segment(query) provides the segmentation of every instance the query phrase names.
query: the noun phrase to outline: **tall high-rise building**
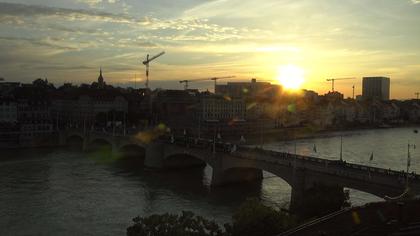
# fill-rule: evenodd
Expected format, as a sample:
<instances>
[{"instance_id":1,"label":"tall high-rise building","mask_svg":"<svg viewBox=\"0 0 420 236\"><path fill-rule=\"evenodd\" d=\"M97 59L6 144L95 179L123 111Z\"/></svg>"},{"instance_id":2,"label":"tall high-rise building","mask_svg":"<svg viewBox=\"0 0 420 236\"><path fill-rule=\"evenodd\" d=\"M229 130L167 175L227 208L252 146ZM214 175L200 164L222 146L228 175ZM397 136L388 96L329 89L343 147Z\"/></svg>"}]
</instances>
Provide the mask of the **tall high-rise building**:
<instances>
[{"instance_id":1,"label":"tall high-rise building","mask_svg":"<svg viewBox=\"0 0 420 236\"><path fill-rule=\"evenodd\" d=\"M364 77L363 80L363 85L362 96L364 100L378 99L381 100L389 100L390 98L390 78L386 77Z\"/></svg>"}]
</instances>

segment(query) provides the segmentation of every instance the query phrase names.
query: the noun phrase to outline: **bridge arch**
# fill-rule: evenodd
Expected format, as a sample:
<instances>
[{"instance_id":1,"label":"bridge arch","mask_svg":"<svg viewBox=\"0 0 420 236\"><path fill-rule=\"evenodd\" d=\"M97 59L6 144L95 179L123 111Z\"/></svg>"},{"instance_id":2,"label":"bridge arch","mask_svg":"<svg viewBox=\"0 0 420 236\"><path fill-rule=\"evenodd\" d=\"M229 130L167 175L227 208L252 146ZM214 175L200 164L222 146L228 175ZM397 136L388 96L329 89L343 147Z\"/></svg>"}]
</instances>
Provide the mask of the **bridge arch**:
<instances>
[{"instance_id":1,"label":"bridge arch","mask_svg":"<svg viewBox=\"0 0 420 236\"><path fill-rule=\"evenodd\" d=\"M362 191L355 189L347 187L344 187L347 192L348 190L349 194L349 198L351 203L356 206L366 204L364 203L370 202L374 202L383 201L383 198L368 192ZM389 196L392 197L396 197L394 196Z\"/></svg>"},{"instance_id":2,"label":"bridge arch","mask_svg":"<svg viewBox=\"0 0 420 236\"><path fill-rule=\"evenodd\" d=\"M102 138L95 138L97 139L93 139L89 144L89 149L93 150L97 150L99 149L101 150L112 151L113 145L109 140Z\"/></svg>"},{"instance_id":3,"label":"bridge arch","mask_svg":"<svg viewBox=\"0 0 420 236\"><path fill-rule=\"evenodd\" d=\"M193 167L198 167L203 168L208 165L207 164L211 166L212 167L211 163L208 163L205 159L198 155L190 154L191 153L176 152L165 156L163 162L163 167L167 169L177 169Z\"/></svg>"},{"instance_id":4,"label":"bridge arch","mask_svg":"<svg viewBox=\"0 0 420 236\"><path fill-rule=\"evenodd\" d=\"M73 134L68 136L67 136L65 141L66 146L81 148L83 147L84 137L82 135L78 134Z\"/></svg>"},{"instance_id":5,"label":"bridge arch","mask_svg":"<svg viewBox=\"0 0 420 236\"><path fill-rule=\"evenodd\" d=\"M124 144L119 147L118 152L122 155L126 157L139 157L143 159L145 158L146 154L146 148L143 146L138 144L132 143L126 143L128 144Z\"/></svg>"},{"instance_id":6,"label":"bridge arch","mask_svg":"<svg viewBox=\"0 0 420 236\"><path fill-rule=\"evenodd\" d=\"M299 167L295 169L293 167L293 162L285 163L278 165L273 160L267 161L262 158L258 159L260 160L239 158L232 157L224 159L223 171L227 171L231 168L249 168L260 169L271 173L279 177L292 186L292 191L303 191L319 183L330 186L340 186L340 187L352 189L378 197L383 199L386 196L393 197L401 195L404 191L404 186L402 183L400 188L396 188L395 183L383 184L373 184L370 180L371 176L366 171L365 181L361 181L360 178L352 178L352 176L344 175L338 169L336 174L330 173L325 173ZM375 177L372 172L372 178L376 178Z\"/></svg>"},{"instance_id":7,"label":"bridge arch","mask_svg":"<svg viewBox=\"0 0 420 236\"><path fill-rule=\"evenodd\" d=\"M398 196L403 192L403 186L397 182L397 178L392 178L381 170L374 170L364 171L364 167L348 165L344 163L338 163L335 161L327 161L316 158L299 156L295 158L287 154L268 152L270 151L240 150L236 153L222 152L212 153L211 150L205 149L178 147L174 145L164 145L162 159L179 159L170 156L176 154L180 154L193 157L207 163L213 168L212 181L211 185L223 185L232 182L246 181L262 177L259 172L264 171L268 172L284 180L288 185L292 187L292 199L295 199L297 203L300 198L304 196L305 191L319 184L333 187L348 188L374 195L383 198L387 196L393 197ZM179 161L175 164L178 164L183 161ZM417 191L420 192L420 186Z\"/></svg>"},{"instance_id":8,"label":"bridge arch","mask_svg":"<svg viewBox=\"0 0 420 236\"><path fill-rule=\"evenodd\" d=\"M224 164L220 174L223 182L215 184L218 185L228 183L233 181L238 182L242 179L242 180L246 181L258 179L262 179L263 177L262 172L264 171L269 173L281 179L286 182L290 186L292 186L294 181L293 168L286 166L278 165L274 165L271 163L263 161L259 161L243 159L231 158L225 158Z\"/></svg>"},{"instance_id":9,"label":"bridge arch","mask_svg":"<svg viewBox=\"0 0 420 236\"><path fill-rule=\"evenodd\" d=\"M402 188L389 187L385 187L382 185L377 185L369 184L368 182L347 180L341 180L340 177L338 181L331 182L336 184L339 183L342 187L350 189L355 190L364 194L367 194L372 195L378 198L384 199L387 197L396 197L400 195L404 192L405 188L405 186L402 182L401 187ZM365 179L368 180L368 178Z\"/></svg>"}]
</instances>

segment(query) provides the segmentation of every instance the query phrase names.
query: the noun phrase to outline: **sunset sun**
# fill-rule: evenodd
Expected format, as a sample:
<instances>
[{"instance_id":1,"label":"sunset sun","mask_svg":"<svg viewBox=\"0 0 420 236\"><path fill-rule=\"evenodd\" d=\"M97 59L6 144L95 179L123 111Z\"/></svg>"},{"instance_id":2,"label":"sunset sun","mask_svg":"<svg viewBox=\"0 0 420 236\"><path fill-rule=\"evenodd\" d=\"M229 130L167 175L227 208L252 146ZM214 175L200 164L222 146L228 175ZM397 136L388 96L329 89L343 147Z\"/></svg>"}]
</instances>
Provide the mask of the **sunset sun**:
<instances>
[{"instance_id":1,"label":"sunset sun","mask_svg":"<svg viewBox=\"0 0 420 236\"><path fill-rule=\"evenodd\" d=\"M286 89L291 90L295 90L300 89L304 81L304 71L302 68L295 65L283 65L278 67L277 79L280 84Z\"/></svg>"}]
</instances>

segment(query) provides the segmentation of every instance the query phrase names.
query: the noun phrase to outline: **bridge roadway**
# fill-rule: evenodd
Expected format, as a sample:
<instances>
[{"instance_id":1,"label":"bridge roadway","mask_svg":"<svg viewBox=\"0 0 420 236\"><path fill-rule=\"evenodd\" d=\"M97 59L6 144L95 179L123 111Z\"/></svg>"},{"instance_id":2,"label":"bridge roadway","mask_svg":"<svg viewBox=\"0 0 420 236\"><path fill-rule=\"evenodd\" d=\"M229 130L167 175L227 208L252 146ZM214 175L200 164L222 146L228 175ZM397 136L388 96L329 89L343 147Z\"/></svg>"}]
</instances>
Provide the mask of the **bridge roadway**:
<instances>
[{"instance_id":1,"label":"bridge roadway","mask_svg":"<svg viewBox=\"0 0 420 236\"><path fill-rule=\"evenodd\" d=\"M211 140L205 140L187 139L183 137L160 139L148 142L138 136L113 136L98 132L90 132L85 135L79 132L65 132L61 139L64 143L70 138L76 136L83 140L83 145L86 150L93 143L99 141L109 144L115 154L127 146L137 146L145 149L145 166L153 168L182 168L207 164L212 167L212 186L218 186L238 182L250 181L263 178L262 171L267 171L285 180L292 187L291 207L295 206L302 200L306 190L319 183L329 186L347 187L369 193L382 198L399 196L404 192L406 184L406 173L393 170L348 163L336 160L329 160L313 157L298 155L242 146L234 148L232 144L219 142L215 143ZM408 174L410 192L416 195L420 195L420 175Z\"/></svg>"}]
</instances>

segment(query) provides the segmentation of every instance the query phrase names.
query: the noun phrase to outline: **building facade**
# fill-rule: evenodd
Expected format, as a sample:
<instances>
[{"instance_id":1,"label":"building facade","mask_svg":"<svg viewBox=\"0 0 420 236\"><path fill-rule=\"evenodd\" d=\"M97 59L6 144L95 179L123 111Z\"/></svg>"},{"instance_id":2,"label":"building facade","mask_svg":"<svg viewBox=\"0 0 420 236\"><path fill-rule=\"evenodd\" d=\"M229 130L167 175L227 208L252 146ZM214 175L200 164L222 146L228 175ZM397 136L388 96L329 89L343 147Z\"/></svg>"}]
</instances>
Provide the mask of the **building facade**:
<instances>
[{"instance_id":1,"label":"building facade","mask_svg":"<svg viewBox=\"0 0 420 236\"><path fill-rule=\"evenodd\" d=\"M276 97L281 91L281 86L272 84L268 82L259 82L258 83L256 79L252 79L251 82L229 82L224 85L216 85L215 89L215 93L219 95L227 96L233 98L243 98L255 100L266 99L272 99Z\"/></svg>"},{"instance_id":2,"label":"building facade","mask_svg":"<svg viewBox=\"0 0 420 236\"><path fill-rule=\"evenodd\" d=\"M0 122L11 123L16 123L17 121L17 102L11 99L1 99L0 97Z\"/></svg>"},{"instance_id":3,"label":"building facade","mask_svg":"<svg viewBox=\"0 0 420 236\"><path fill-rule=\"evenodd\" d=\"M243 99L237 98L227 98L223 96L219 95L209 94L203 94L200 98L199 113L199 117L202 121L211 120L244 120L246 111L246 105Z\"/></svg>"},{"instance_id":4,"label":"building facade","mask_svg":"<svg viewBox=\"0 0 420 236\"><path fill-rule=\"evenodd\" d=\"M183 130L189 130L193 128L195 124L195 120L197 107L197 102L198 96L196 92L185 90L158 90L153 93L153 124L162 123L175 132L183 132Z\"/></svg>"},{"instance_id":5,"label":"building facade","mask_svg":"<svg viewBox=\"0 0 420 236\"><path fill-rule=\"evenodd\" d=\"M60 128L67 127L72 127L88 129L96 128L101 129L107 127L123 126L121 125L126 123L126 116L128 112L128 101L122 92L106 85L101 69L97 82L93 82L91 86L71 88L71 84L62 90L58 90L52 97L52 115L57 124Z\"/></svg>"},{"instance_id":6,"label":"building facade","mask_svg":"<svg viewBox=\"0 0 420 236\"><path fill-rule=\"evenodd\" d=\"M363 80L363 87L362 94L363 100L372 100L376 99L380 100L385 101L390 99L390 78L386 77L364 77Z\"/></svg>"}]
</instances>

